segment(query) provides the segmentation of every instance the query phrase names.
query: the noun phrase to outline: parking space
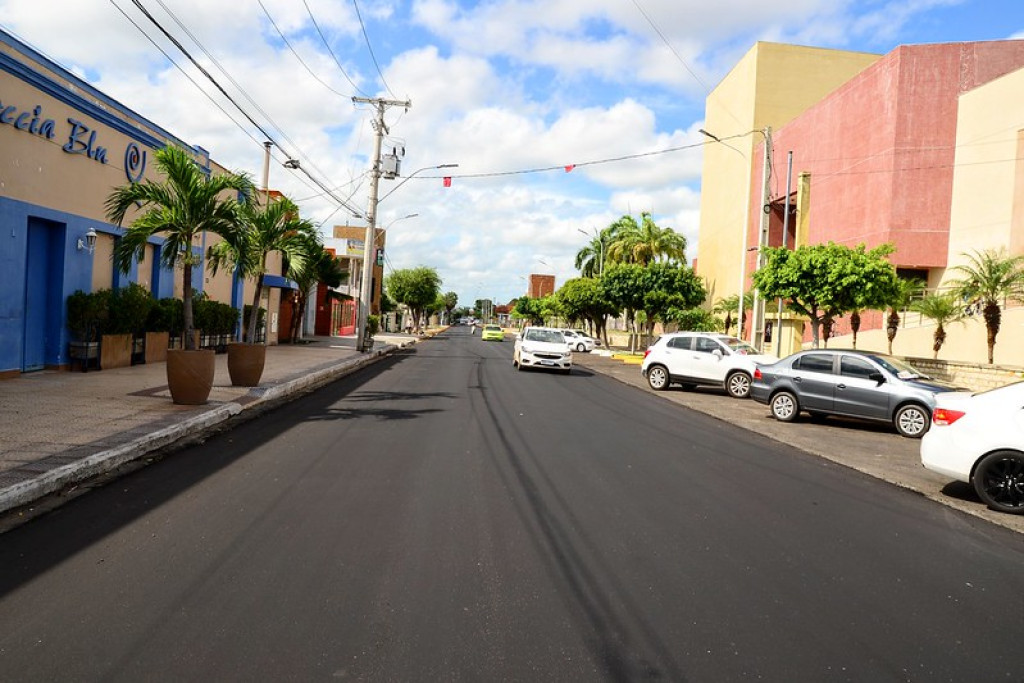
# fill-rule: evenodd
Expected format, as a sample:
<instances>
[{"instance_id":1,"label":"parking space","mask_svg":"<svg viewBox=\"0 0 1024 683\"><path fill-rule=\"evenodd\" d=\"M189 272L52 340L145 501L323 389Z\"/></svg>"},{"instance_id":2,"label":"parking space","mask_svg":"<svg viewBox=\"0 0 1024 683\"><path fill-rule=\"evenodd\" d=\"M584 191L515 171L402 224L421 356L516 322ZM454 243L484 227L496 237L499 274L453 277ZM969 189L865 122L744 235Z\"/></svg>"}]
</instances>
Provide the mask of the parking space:
<instances>
[{"instance_id":1,"label":"parking space","mask_svg":"<svg viewBox=\"0 0 1024 683\"><path fill-rule=\"evenodd\" d=\"M747 400L729 398L723 389L702 388L686 391L674 386L667 391L654 392L647 385L637 365L624 363L603 355L577 354L575 360L578 367L607 375L664 400L704 413L885 481L919 493L938 502L1019 532L1024 532L1024 517L991 511L980 502L969 485L951 481L943 476L925 469L920 464L919 441L899 436L891 426L830 417L820 421L813 421L804 414L796 423L779 423L771 417L767 406Z\"/></svg>"}]
</instances>

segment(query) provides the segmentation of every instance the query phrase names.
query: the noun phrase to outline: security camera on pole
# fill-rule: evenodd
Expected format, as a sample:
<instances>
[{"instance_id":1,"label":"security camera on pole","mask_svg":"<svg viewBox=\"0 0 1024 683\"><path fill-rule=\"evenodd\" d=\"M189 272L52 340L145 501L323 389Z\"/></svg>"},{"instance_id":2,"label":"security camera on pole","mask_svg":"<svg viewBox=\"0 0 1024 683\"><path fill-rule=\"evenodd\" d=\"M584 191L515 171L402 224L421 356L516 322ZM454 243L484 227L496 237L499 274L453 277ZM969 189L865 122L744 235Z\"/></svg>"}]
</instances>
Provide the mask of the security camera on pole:
<instances>
[{"instance_id":1,"label":"security camera on pole","mask_svg":"<svg viewBox=\"0 0 1024 683\"><path fill-rule=\"evenodd\" d=\"M377 211L379 180L382 174L381 163L381 152L383 135L389 132L384 121L385 108L389 106L399 106L409 110L412 102L375 98L352 97L353 102L371 104L377 109L377 116L373 123L375 132L374 151L372 163L369 203L367 214L367 227L364 241L363 268L361 282L357 326L357 350L362 351L372 350L372 341L368 334L368 325L372 296L371 285L373 249L375 240L375 227ZM398 175L396 168L392 177Z\"/></svg>"}]
</instances>

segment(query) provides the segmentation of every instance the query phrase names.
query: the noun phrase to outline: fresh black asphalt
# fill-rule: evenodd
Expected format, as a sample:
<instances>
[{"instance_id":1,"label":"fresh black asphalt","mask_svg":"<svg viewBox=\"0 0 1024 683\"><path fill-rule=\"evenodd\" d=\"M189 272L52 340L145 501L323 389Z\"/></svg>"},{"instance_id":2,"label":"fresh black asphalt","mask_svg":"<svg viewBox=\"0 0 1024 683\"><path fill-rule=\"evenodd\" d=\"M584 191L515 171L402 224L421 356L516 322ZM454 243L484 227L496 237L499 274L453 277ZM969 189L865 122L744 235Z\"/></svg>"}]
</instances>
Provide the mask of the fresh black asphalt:
<instances>
[{"instance_id":1,"label":"fresh black asphalt","mask_svg":"<svg viewBox=\"0 0 1024 683\"><path fill-rule=\"evenodd\" d=\"M116 481L0 537L0 670L8 681L58 680L677 681L856 681L1018 680L1024 663L1019 634L1024 622L1024 552L1019 535L579 367L570 376L513 370L510 343L485 343L460 327L439 337Z\"/></svg>"}]
</instances>

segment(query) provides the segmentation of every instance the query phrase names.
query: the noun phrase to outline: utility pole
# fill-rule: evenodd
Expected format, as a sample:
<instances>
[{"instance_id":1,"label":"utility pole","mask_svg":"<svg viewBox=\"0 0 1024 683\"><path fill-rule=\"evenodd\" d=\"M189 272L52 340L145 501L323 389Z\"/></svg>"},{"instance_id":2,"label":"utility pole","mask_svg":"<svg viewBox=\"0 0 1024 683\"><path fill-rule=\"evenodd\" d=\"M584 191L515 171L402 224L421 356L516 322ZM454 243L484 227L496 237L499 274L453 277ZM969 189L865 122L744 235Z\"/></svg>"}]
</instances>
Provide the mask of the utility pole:
<instances>
[{"instance_id":1,"label":"utility pole","mask_svg":"<svg viewBox=\"0 0 1024 683\"><path fill-rule=\"evenodd\" d=\"M369 351L372 347L372 340L368 339L368 322L372 300L373 247L375 240L375 227L377 211L379 182L381 175L381 152L383 135L389 132L384 121L384 114L387 106L400 106L406 109L411 108L411 102L378 98L370 98L352 97L353 102L373 105L378 113L372 125L375 131L374 149L372 162L370 192L367 214L367 225L364 243L363 266L357 324L357 351Z\"/></svg>"},{"instance_id":2,"label":"utility pole","mask_svg":"<svg viewBox=\"0 0 1024 683\"><path fill-rule=\"evenodd\" d=\"M770 181L772 158L772 148L771 127L765 127L761 132L764 138L763 177L759 234L756 263L756 269L762 267L764 262L763 249L768 244L768 236L770 212ZM751 345L761 351L763 346L764 302L755 288L752 308ZM743 288L745 287L745 278L741 275L744 279L741 284L740 295L742 309ZM747 258L744 252L744 264ZM740 321L742 323L742 315Z\"/></svg>"}]
</instances>

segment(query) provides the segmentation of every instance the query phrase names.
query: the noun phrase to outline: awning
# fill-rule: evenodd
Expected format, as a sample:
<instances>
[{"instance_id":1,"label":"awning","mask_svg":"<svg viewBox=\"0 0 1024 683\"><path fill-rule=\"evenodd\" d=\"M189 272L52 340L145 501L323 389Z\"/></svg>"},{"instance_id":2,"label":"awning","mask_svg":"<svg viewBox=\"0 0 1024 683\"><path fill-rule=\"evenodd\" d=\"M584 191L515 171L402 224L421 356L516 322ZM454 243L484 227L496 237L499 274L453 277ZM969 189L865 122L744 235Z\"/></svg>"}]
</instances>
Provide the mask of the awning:
<instances>
[{"instance_id":1,"label":"awning","mask_svg":"<svg viewBox=\"0 0 1024 683\"><path fill-rule=\"evenodd\" d=\"M298 290L299 286L293 281L282 276L267 274L263 276L263 286L285 289Z\"/></svg>"}]
</instances>

